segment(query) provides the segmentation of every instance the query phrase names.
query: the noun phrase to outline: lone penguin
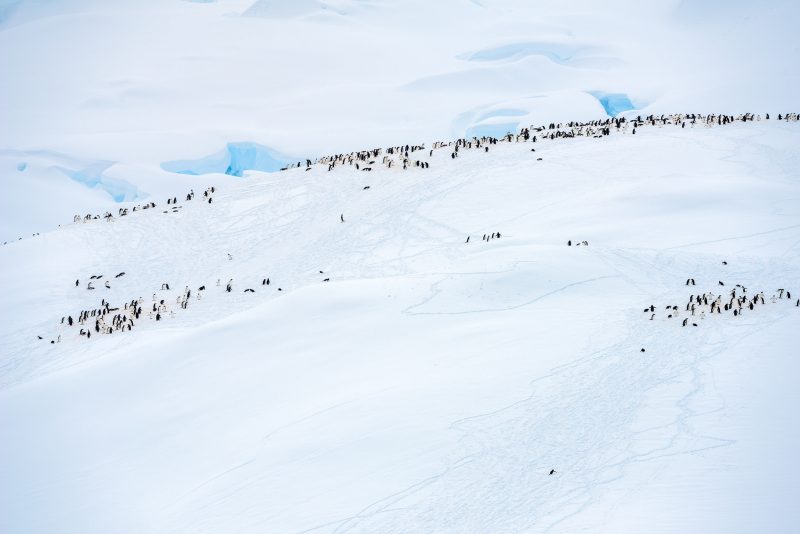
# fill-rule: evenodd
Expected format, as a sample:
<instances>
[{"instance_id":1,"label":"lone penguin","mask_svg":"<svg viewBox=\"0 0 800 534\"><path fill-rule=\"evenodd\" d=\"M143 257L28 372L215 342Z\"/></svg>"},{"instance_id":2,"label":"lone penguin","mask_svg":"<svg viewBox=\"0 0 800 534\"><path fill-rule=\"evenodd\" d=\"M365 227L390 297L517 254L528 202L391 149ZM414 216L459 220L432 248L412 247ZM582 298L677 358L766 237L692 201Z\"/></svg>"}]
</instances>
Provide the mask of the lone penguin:
<instances>
[{"instance_id":1,"label":"lone penguin","mask_svg":"<svg viewBox=\"0 0 800 534\"><path fill-rule=\"evenodd\" d=\"M343 212L340 216L340 220L342 223L345 222L343 215Z\"/></svg>"},{"instance_id":2,"label":"lone penguin","mask_svg":"<svg viewBox=\"0 0 800 534\"><path fill-rule=\"evenodd\" d=\"M551 469L549 473L549 475L552 475L556 473L555 469Z\"/></svg>"}]
</instances>

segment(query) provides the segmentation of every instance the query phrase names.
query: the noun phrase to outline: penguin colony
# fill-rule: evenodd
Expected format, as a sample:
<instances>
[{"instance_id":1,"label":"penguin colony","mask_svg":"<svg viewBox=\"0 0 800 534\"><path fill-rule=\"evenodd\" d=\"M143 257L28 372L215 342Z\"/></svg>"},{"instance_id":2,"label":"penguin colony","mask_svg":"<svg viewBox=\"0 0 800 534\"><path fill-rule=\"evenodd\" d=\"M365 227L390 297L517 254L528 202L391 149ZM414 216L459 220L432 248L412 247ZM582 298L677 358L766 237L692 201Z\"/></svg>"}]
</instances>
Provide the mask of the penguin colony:
<instances>
[{"instance_id":1,"label":"penguin colony","mask_svg":"<svg viewBox=\"0 0 800 534\"><path fill-rule=\"evenodd\" d=\"M545 126L523 128L518 134L509 133L501 138L485 137L433 143L426 155L426 145L408 145L366 150L305 160L305 169L310 170L314 164L322 166L329 172L347 165L359 171L369 172L377 164L389 169L428 169L431 163L423 158L432 159L436 151L445 151L449 159L456 159L462 151L473 150L485 153L498 143L536 143L550 140L583 137L601 138L616 133L636 134L637 129L651 127L706 128L771 119L769 113L764 116L747 113L735 116L711 114L677 114L641 117L633 119L615 118L586 122L551 123ZM194 291L187 286L174 295L167 282L161 288L163 299L154 293L150 302L139 296L114 307L103 298L97 308L85 309L63 316L58 330L74 332L85 339L130 331L143 320L158 322L175 316L176 311L187 309L193 298L200 301L207 285L201 285ZM747 289L737 284L729 294L704 293L690 295L686 306L670 305L657 309L653 304L644 310L653 321L659 312L669 319L678 319L682 326L695 326L708 315L727 313L734 317L754 311L768 302L791 301L791 292L780 288L767 299L763 291L747 295ZM75 215L72 222L83 224L101 220L112 223L116 218L110 211L100 215ZM129 208L119 208L117 218L123 218L134 212L156 212L156 202L149 202ZM175 196L166 201L168 207L162 214L178 213L183 207ZM216 188L212 186L204 190L201 202L211 206ZM84 290L95 290L103 274L90 276ZM778 120L792 122L800 120L798 113L778 114ZM482 234L482 241L487 242L503 237L499 231ZM567 246L588 246L588 241L574 241L569 239ZM234 282L231 278L223 289L228 293L234 292ZM194 201L195 195L193 190L185 195L185 202ZM303 162L298 162L280 170L303 167ZM270 278L263 278L260 285L265 288L270 285ZM61 334L57 333L50 343L61 342ZM242 292L255 293L254 287L245 287ZM106 279L101 286L110 289L111 281ZM345 225L346 219L343 212L338 221ZM685 284L695 286L694 278L689 278ZM82 287L79 279L74 281L76 289ZM464 244L476 242L467 236ZM115 278L123 277L126 272L120 272ZM215 287L223 287L218 279ZM328 283L331 278L327 277L321 280ZM794 305L800 308L800 298Z\"/></svg>"},{"instance_id":2,"label":"penguin colony","mask_svg":"<svg viewBox=\"0 0 800 534\"><path fill-rule=\"evenodd\" d=\"M748 289L740 284L736 284L729 292L721 293L716 293L712 291L689 295L685 305L669 304L665 306L657 307L651 304L642 311L652 320L658 319L675 320L680 323L682 327L698 327L700 322L716 314L733 317L741 317L747 314L754 313L768 305L772 304L789 303L800 309L800 298L792 304L792 293L784 288L777 289L768 297L761 291L748 293ZM685 286L696 286L695 278L688 278ZM724 282L718 281L717 286L725 286Z\"/></svg>"}]
</instances>

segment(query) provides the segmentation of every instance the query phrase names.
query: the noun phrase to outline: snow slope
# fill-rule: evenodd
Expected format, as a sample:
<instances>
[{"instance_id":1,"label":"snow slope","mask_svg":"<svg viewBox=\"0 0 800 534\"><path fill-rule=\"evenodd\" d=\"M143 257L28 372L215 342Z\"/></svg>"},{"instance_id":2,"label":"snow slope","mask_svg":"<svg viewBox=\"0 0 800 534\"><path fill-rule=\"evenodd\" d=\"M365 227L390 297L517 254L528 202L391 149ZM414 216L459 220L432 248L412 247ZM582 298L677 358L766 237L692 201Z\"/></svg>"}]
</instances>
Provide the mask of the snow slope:
<instances>
[{"instance_id":1,"label":"snow slope","mask_svg":"<svg viewBox=\"0 0 800 534\"><path fill-rule=\"evenodd\" d=\"M769 299L781 287L800 297L800 126L773 120L711 128L648 127L608 137L497 145L450 159L448 149L435 150L429 169L355 171L353 167L298 169L219 182L225 175L193 177L217 188L213 202L182 202L177 214L148 209L110 222L73 224L1 247L0 402L0 532L739 532L790 531L800 518L794 502L800 478L795 339L800 309L786 299ZM165 299L172 309L183 287L206 284L202 298L160 322L142 319L133 331L84 339L58 320L107 299L116 304L136 297ZM728 292L736 283L766 294L768 304L740 317L714 314L685 329L662 309L703 291ZM85 282L94 273L111 280L111 289L85 290ZM653 322L641 309L652 304L660 309ZM499 231L503 237L486 242L480 236ZM568 238L590 246L566 247Z\"/></svg>"},{"instance_id":2,"label":"snow slope","mask_svg":"<svg viewBox=\"0 0 800 534\"><path fill-rule=\"evenodd\" d=\"M147 194L159 198L200 183L168 171L170 162L202 159L225 150L232 143L251 143L294 159L377 146L455 137L470 133L503 133L508 127L565 119L598 118L631 106L656 113L695 110L735 113L797 108L798 3L779 0L758 2L699 0L524 2L508 0L410 0L399 2L364 0L257 0L104 2L99 0L0 0L0 177L6 187L0 229L2 241L42 231L71 220L71 215ZM49 169L61 163L45 161L21 174L16 167L42 152L80 162L79 171L96 162L106 162L100 187ZM50 207L68 203L68 208L38 209L28 198ZM221 172L214 166L199 165L196 172ZM609 105L606 94L625 106Z\"/></svg>"}]
</instances>

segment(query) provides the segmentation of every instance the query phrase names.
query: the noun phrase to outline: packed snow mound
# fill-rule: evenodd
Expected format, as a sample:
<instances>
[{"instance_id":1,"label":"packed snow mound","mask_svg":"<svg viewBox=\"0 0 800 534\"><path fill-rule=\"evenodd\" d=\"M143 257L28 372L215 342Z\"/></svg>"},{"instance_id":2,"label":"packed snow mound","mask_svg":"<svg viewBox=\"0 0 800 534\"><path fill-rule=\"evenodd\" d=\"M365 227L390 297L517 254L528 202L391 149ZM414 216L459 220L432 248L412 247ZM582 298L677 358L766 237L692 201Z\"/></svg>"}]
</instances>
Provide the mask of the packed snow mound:
<instances>
[{"instance_id":1,"label":"packed snow mound","mask_svg":"<svg viewBox=\"0 0 800 534\"><path fill-rule=\"evenodd\" d=\"M616 128L607 136L555 137L553 128L537 132L540 138L458 145L410 150L409 159L430 162L429 167L374 164L370 173L346 163L236 177L173 175L186 186L176 203L152 196L155 206L112 219L75 223L0 247L0 427L6 431L0 443L0 531L5 532L457 532L788 532L800 521L796 498L800 479L796 331L800 311L800 174L797 163L800 123L776 120L720 125L696 123ZM133 301L141 312L131 330L97 331L129 312ZM474 113L519 118L520 101ZM737 299L765 294L752 311ZM708 313L715 297L726 309ZM70 187L87 188L61 176Z\"/></svg>"},{"instance_id":2,"label":"packed snow mound","mask_svg":"<svg viewBox=\"0 0 800 534\"><path fill-rule=\"evenodd\" d=\"M590 46L581 46L576 44L549 42L517 42L458 55L459 59L478 62L516 61L531 56L541 56L557 64L583 68L608 68L621 65L621 60L604 55L602 49Z\"/></svg>"},{"instance_id":3,"label":"packed snow mound","mask_svg":"<svg viewBox=\"0 0 800 534\"><path fill-rule=\"evenodd\" d=\"M206 157L194 160L181 160L166 162L161 165L164 170L177 173L193 175L220 173L238 177L242 177L244 172L252 170L266 172L274 172L286 167L290 160L271 149L254 143L242 142L229 143L223 151Z\"/></svg>"},{"instance_id":4,"label":"packed snow mound","mask_svg":"<svg viewBox=\"0 0 800 534\"><path fill-rule=\"evenodd\" d=\"M580 116L602 116L603 108L599 100L582 91L565 91L557 93L541 93L522 98L501 100L460 113L451 122L451 136L456 137L501 137L509 133L516 133L523 127L540 121L544 124L561 121L560 110L568 105Z\"/></svg>"}]
</instances>

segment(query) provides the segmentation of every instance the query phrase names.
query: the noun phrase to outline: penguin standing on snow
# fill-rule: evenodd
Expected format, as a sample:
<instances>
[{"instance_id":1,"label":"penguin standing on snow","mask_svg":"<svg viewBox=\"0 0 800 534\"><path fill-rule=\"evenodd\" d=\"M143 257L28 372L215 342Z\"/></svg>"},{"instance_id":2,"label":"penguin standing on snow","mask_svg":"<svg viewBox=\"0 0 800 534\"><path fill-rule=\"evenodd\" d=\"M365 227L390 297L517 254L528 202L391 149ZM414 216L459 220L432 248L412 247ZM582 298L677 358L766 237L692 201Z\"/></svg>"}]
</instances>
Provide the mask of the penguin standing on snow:
<instances>
[{"instance_id":1,"label":"penguin standing on snow","mask_svg":"<svg viewBox=\"0 0 800 534\"><path fill-rule=\"evenodd\" d=\"M343 212L340 216L340 219L341 223L345 222L344 218L343 217Z\"/></svg>"}]
</instances>

